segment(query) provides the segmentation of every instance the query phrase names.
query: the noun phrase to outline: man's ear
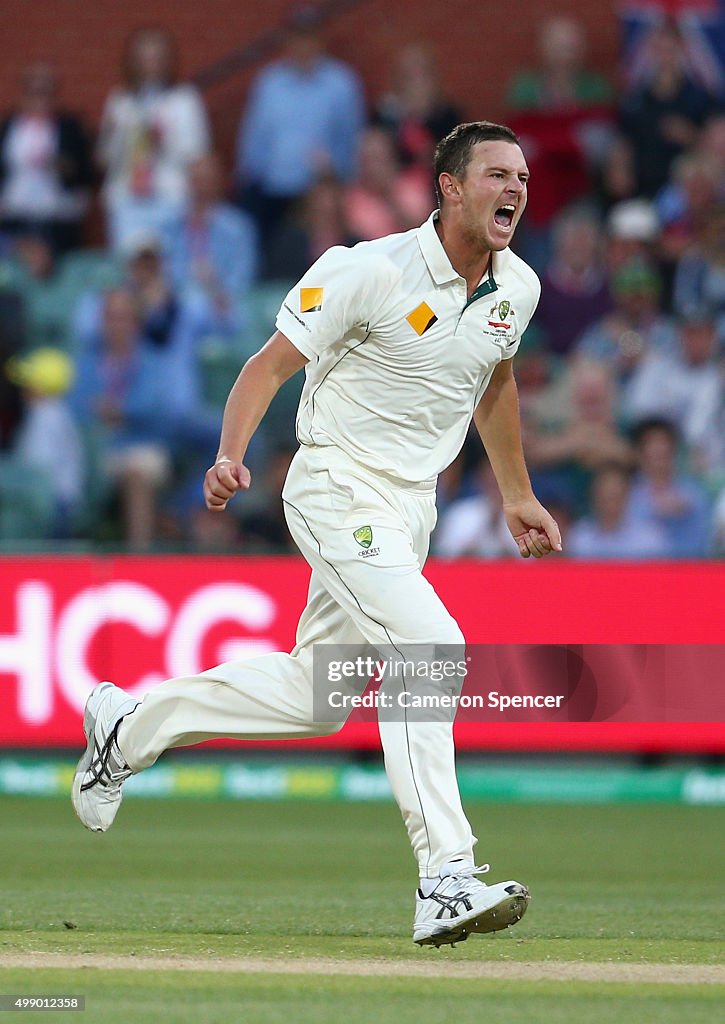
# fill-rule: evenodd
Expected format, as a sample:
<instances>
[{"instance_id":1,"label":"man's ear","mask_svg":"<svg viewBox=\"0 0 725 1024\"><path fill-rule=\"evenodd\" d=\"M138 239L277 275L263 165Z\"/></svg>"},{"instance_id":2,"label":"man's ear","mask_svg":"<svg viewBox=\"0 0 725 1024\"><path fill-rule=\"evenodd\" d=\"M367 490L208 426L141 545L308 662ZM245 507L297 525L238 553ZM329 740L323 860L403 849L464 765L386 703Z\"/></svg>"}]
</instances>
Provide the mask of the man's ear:
<instances>
[{"instance_id":1,"label":"man's ear","mask_svg":"<svg viewBox=\"0 0 725 1024\"><path fill-rule=\"evenodd\" d=\"M439 176L439 186L441 194L445 199L454 198L460 195L459 182L455 177L447 172L442 172Z\"/></svg>"}]
</instances>

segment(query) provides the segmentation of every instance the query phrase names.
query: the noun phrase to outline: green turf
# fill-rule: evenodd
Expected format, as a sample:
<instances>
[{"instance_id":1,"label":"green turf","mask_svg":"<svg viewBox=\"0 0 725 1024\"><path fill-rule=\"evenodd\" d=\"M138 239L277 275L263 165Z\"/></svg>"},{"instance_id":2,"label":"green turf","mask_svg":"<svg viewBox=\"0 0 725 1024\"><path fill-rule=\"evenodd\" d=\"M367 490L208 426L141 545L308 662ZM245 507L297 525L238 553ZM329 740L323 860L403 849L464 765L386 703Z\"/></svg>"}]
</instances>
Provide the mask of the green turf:
<instances>
[{"instance_id":1,"label":"green turf","mask_svg":"<svg viewBox=\"0 0 725 1024\"><path fill-rule=\"evenodd\" d=\"M717 809L645 805L590 807L472 804L467 808L479 838L479 857L493 862L492 879L516 877L530 884L533 898L529 913L514 930L495 936L475 936L452 950L418 949L410 939L415 870L396 808L388 804L159 802L128 800L111 833L93 836L78 824L68 803L55 800L1 798L0 803L0 950L194 955L202 968L206 956L385 958L445 964L446 960L567 960L712 964L720 962L722 947L717 927L722 821ZM716 1021L714 987L533 982L529 983L417 978L186 974L182 972L20 971L0 970L0 992L44 984L48 990L92 993L94 1012L67 1020L197 1022L251 1020L297 1022L346 1021L405 1022L443 1015L454 996L458 1021L487 1019L555 1024L625 1020L646 1024Z\"/></svg>"},{"instance_id":2,"label":"green turf","mask_svg":"<svg viewBox=\"0 0 725 1024\"><path fill-rule=\"evenodd\" d=\"M12 991L51 991L86 995L86 1013L22 1013L20 1021L60 1020L84 1024L230 1024L247 1021L268 1024L376 1024L420 1024L425 1021L450 1021L454 1024L499 1024L613 1024L618 1020L640 1024L716 1024L722 1004L722 990L711 986L580 984L571 992L564 985L546 982L485 982L469 980L397 978L294 977L274 974L245 976L202 973L186 976L178 972L126 972L12 971L1 982Z\"/></svg>"}]
</instances>

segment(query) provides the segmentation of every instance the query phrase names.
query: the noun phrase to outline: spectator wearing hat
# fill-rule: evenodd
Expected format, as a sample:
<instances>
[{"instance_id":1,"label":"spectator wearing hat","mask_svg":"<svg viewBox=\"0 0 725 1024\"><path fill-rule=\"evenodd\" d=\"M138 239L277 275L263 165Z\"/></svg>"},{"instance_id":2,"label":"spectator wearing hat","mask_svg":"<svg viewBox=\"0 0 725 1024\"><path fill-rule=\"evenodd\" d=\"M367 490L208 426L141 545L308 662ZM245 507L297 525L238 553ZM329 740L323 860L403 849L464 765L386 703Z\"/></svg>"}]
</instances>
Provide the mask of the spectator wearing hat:
<instances>
[{"instance_id":1,"label":"spectator wearing hat","mask_svg":"<svg viewBox=\"0 0 725 1024\"><path fill-rule=\"evenodd\" d=\"M209 150L209 131L206 112L196 87L178 81L174 44L169 31L161 28L143 28L132 33L127 43L123 60L123 84L111 92L103 110L98 147L98 159L105 172L103 194L106 208L108 238L115 251L122 249L129 237L144 229L158 232L181 214L188 199L187 171L190 163Z\"/></svg>"},{"instance_id":2,"label":"spectator wearing hat","mask_svg":"<svg viewBox=\"0 0 725 1024\"><path fill-rule=\"evenodd\" d=\"M41 228L47 235L57 253L80 245L82 222L87 210L92 174L92 166L87 135L80 118L74 114L60 109L57 104L58 82L55 68L47 62L37 61L22 69L21 90L16 108L0 120L0 230L14 235Z\"/></svg>"},{"instance_id":3,"label":"spectator wearing hat","mask_svg":"<svg viewBox=\"0 0 725 1024\"><path fill-rule=\"evenodd\" d=\"M624 265L636 259L655 264L657 253L657 246L661 232L661 227L657 213L653 203L643 198L633 198L619 201L610 208L606 221L607 255L607 262L610 272L616 272Z\"/></svg>"},{"instance_id":4,"label":"spectator wearing hat","mask_svg":"<svg viewBox=\"0 0 725 1024\"><path fill-rule=\"evenodd\" d=\"M23 412L13 439L11 453L19 469L35 478L38 486L48 488L53 504L51 535L59 540L71 536L74 520L82 501L87 470L84 443L77 423L66 396L74 381L74 367L68 355L60 350L48 347L37 349L24 356L15 357L8 361L6 371L8 378L21 389Z\"/></svg>"},{"instance_id":5,"label":"spectator wearing hat","mask_svg":"<svg viewBox=\"0 0 725 1024\"><path fill-rule=\"evenodd\" d=\"M635 368L649 349L666 353L676 348L676 337L672 320L660 313L661 280L655 266L637 258L624 263L611 276L611 289L614 305L613 311L591 326L580 339L575 349L576 354L591 360L601 361L611 367L620 389L625 387Z\"/></svg>"},{"instance_id":6,"label":"spectator wearing hat","mask_svg":"<svg viewBox=\"0 0 725 1024\"><path fill-rule=\"evenodd\" d=\"M365 117L362 87L357 74L346 64L326 54L322 34L322 19L318 8L310 4L294 8L288 23L286 55L263 68L252 83L250 98L239 127L235 174L244 205L257 220L262 244L266 245L269 234L321 174L331 174L345 182L354 174L357 145Z\"/></svg>"}]
</instances>

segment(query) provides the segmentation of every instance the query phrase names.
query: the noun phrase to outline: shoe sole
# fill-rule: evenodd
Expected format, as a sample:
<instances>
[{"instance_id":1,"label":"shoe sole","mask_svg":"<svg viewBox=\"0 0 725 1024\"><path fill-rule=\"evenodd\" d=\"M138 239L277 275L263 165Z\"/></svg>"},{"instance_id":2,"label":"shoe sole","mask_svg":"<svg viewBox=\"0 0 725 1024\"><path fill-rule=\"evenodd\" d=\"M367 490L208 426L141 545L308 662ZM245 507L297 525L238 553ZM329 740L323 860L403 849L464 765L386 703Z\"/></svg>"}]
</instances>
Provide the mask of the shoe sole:
<instances>
[{"instance_id":1,"label":"shoe sole","mask_svg":"<svg viewBox=\"0 0 725 1024\"><path fill-rule=\"evenodd\" d=\"M80 812L81 789L83 778L93 761L95 744L94 734L97 717L91 710L90 706L93 697L100 697L102 691L110 687L112 683L102 683L92 691L87 700L84 711L83 727L86 740L86 748L77 765L72 785L71 797L74 810L79 820L89 831L96 832L103 831L86 824ZM96 703L101 704L99 699Z\"/></svg>"},{"instance_id":2,"label":"shoe sole","mask_svg":"<svg viewBox=\"0 0 725 1024\"><path fill-rule=\"evenodd\" d=\"M528 889L524 886L516 884L509 887L510 894L493 907L464 919L457 919L454 924L428 936L413 940L419 945L432 945L437 948L446 944L454 945L466 940L472 932L487 933L505 929L517 923L526 912L530 898Z\"/></svg>"}]
</instances>

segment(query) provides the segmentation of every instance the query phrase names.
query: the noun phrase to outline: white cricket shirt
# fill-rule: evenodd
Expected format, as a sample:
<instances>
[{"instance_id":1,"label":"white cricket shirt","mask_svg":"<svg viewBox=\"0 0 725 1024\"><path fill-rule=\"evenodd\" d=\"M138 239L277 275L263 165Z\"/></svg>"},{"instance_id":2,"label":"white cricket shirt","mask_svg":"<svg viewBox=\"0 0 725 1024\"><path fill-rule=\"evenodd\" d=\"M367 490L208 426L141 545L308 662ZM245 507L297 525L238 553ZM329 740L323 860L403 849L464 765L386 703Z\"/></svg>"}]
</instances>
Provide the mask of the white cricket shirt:
<instances>
[{"instance_id":1,"label":"white cricket shirt","mask_svg":"<svg viewBox=\"0 0 725 1024\"><path fill-rule=\"evenodd\" d=\"M534 271L509 249L493 254L489 272L468 301L466 281L454 270L435 230L436 211L420 228L347 247L334 247L324 253L288 294L277 317L276 326L309 361L297 418L297 437L302 445L337 446L360 464L406 482L429 482L451 463L461 449L476 406L498 362L513 356L539 300L540 284Z\"/></svg>"}]
</instances>

